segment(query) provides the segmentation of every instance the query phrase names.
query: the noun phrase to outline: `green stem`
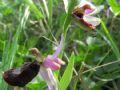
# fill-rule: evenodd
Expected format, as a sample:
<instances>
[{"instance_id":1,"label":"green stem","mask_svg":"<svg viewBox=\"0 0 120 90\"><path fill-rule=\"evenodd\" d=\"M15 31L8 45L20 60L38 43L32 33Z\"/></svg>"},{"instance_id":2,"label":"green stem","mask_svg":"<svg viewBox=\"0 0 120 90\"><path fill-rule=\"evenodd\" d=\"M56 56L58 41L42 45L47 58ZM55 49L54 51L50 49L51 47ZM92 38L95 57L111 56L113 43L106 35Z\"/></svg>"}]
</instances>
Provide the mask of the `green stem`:
<instances>
[{"instance_id":1,"label":"green stem","mask_svg":"<svg viewBox=\"0 0 120 90\"><path fill-rule=\"evenodd\" d=\"M77 83L79 79L80 79L83 86L83 89L85 90L89 90L89 89L88 85L87 85L85 80L84 80L82 72L83 72L84 68L83 64L82 63L78 72L78 76L76 78L73 86L73 90L76 90ZM84 62L88 54L89 50L90 49L88 49L84 58L83 60Z\"/></svg>"}]
</instances>

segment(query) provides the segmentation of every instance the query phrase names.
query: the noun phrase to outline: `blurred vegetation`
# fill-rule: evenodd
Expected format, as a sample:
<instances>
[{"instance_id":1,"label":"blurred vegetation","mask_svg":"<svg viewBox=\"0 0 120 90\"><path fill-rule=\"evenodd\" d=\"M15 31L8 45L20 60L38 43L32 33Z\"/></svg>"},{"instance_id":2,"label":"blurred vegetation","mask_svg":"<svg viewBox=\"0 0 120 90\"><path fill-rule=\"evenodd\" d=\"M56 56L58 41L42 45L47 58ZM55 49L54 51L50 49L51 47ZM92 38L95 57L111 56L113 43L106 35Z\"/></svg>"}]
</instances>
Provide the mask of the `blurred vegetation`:
<instances>
[{"instance_id":1,"label":"blurred vegetation","mask_svg":"<svg viewBox=\"0 0 120 90\"><path fill-rule=\"evenodd\" d=\"M62 66L61 70L53 72L58 82L60 90L116 90L120 90L120 32L120 4L117 3L116 0L88 0L97 6L105 6L96 16L101 19L101 24L94 30L82 30L75 22L71 17L71 13L74 7L79 4L77 0L19 0L0 0L0 90L13 90L13 87L8 85L3 79L2 75L4 71L14 67L15 68L21 66L27 59L27 57L31 57L29 52L29 48L36 47L40 50L42 57L46 57L48 54L52 54L54 51L55 45L57 45L60 40L61 35L63 32L65 40L63 52L60 56L66 63L66 65ZM40 76L39 75L22 89L26 90L45 90L46 84ZM67 8L68 14L66 11L67 4L64 4L64 1L68 1L68 10ZM110 7L112 8L113 12L110 11ZM109 9L109 14L108 12Z\"/></svg>"}]
</instances>

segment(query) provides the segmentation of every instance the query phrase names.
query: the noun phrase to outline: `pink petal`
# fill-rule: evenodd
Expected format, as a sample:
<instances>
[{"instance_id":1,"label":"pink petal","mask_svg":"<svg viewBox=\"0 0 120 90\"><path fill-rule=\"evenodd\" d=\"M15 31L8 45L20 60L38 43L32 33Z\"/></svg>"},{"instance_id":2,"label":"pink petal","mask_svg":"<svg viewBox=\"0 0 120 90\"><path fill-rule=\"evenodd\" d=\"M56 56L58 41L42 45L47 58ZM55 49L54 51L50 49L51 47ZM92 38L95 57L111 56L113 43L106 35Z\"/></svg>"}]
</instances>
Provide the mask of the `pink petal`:
<instances>
[{"instance_id":1,"label":"pink petal","mask_svg":"<svg viewBox=\"0 0 120 90\"><path fill-rule=\"evenodd\" d=\"M60 43L57 48L57 49L53 55L52 54L52 59L55 60L56 60L56 59L61 51L63 47L64 39L63 35L62 34Z\"/></svg>"},{"instance_id":2,"label":"pink petal","mask_svg":"<svg viewBox=\"0 0 120 90\"><path fill-rule=\"evenodd\" d=\"M43 66L47 68L51 68L52 70L56 70L60 69L60 64L56 62L54 62L58 60L53 60L51 55L48 55L46 59L45 57L45 60L43 62Z\"/></svg>"},{"instance_id":3,"label":"pink petal","mask_svg":"<svg viewBox=\"0 0 120 90\"><path fill-rule=\"evenodd\" d=\"M59 63L61 65L65 65L65 62L58 58L57 59L55 62Z\"/></svg>"},{"instance_id":4,"label":"pink petal","mask_svg":"<svg viewBox=\"0 0 120 90\"><path fill-rule=\"evenodd\" d=\"M90 24L95 27L96 26L100 24L100 19L92 16L86 15L84 15L83 19L86 23Z\"/></svg>"},{"instance_id":5,"label":"pink petal","mask_svg":"<svg viewBox=\"0 0 120 90\"><path fill-rule=\"evenodd\" d=\"M46 68L41 65L40 70L40 74L42 77L46 82L48 86L49 90L58 90L58 86L53 74L51 69L50 68Z\"/></svg>"},{"instance_id":6,"label":"pink petal","mask_svg":"<svg viewBox=\"0 0 120 90\"><path fill-rule=\"evenodd\" d=\"M64 40L63 36L62 34L61 39L60 44L59 44L57 49L53 55L49 55L45 58L43 62L43 66L47 68L51 68L52 70L56 70L60 69L62 63L62 65L66 64L61 60L57 58L62 49Z\"/></svg>"},{"instance_id":7,"label":"pink petal","mask_svg":"<svg viewBox=\"0 0 120 90\"><path fill-rule=\"evenodd\" d=\"M87 9L86 9L84 13L85 14L89 14L93 12L95 10Z\"/></svg>"}]
</instances>

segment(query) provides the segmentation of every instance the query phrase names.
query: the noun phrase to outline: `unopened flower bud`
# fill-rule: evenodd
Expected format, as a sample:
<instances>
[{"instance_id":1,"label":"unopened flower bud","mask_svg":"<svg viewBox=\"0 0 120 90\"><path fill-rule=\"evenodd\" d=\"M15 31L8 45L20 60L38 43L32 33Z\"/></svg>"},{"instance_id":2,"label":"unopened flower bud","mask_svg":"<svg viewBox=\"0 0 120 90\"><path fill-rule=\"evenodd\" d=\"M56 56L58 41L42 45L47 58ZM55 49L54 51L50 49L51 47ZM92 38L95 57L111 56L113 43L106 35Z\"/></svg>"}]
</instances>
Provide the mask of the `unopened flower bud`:
<instances>
[{"instance_id":1,"label":"unopened flower bud","mask_svg":"<svg viewBox=\"0 0 120 90\"><path fill-rule=\"evenodd\" d=\"M38 56L40 53L38 49L36 48L32 48L28 50L31 51L33 55Z\"/></svg>"}]
</instances>

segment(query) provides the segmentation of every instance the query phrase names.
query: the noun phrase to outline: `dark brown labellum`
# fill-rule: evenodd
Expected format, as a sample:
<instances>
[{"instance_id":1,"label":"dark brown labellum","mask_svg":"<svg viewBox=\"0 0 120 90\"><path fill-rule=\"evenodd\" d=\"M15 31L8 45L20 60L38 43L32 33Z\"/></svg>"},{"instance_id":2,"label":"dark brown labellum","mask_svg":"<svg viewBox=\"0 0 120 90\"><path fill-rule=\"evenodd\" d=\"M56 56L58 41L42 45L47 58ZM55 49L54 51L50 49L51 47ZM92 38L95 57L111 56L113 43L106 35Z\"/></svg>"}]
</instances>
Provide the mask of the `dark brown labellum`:
<instances>
[{"instance_id":1,"label":"dark brown labellum","mask_svg":"<svg viewBox=\"0 0 120 90\"><path fill-rule=\"evenodd\" d=\"M40 68L40 64L36 61L32 61L34 62L25 62L23 66L21 68L17 69L11 69L7 71L4 72L3 77L5 81L9 84L13 86L16 86L23 87L35 77L38 73Z\"/></svg>"},{"instance_id":2,"label":"dark brown labellum","mask_svg":"<svg viewBox=\"0 0 120 90\"><path fill-rule=\"evenodd\" d=\"M73 17L77 18L78 19L82 19L83 18L84 10L82 8L76 7L72 12Z\"/></svg>"}]
</instances>

